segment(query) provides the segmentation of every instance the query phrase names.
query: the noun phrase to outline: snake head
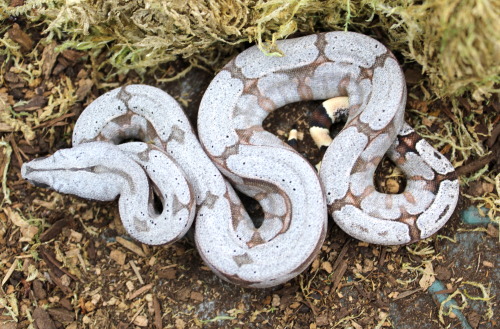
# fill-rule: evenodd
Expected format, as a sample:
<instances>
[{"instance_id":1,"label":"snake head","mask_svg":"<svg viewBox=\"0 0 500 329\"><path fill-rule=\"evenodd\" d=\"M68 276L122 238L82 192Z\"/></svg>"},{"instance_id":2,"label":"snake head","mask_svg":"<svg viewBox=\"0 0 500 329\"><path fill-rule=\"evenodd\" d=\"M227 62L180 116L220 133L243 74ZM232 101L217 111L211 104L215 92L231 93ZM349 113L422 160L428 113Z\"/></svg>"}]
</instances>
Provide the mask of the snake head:
<instances>
[{"instance_id":1,"label":"snake head","mask_svg":"<svg viewBox=\"0 0 500 329\"><path fill-rule=\"evenodd\" d=\"M110 201L115 199L119 194L124 181L130 181L129 175L124 175L120 168L125 164L132 167L137 166L138 172L142 172L138 164L128 159L116 145L103 142L91 142L78 145L72 148L62 149L47 157L34 160L24 164L21 169L21 176L37 187L48 187L62 193L71 194L84 198L102 201Z\"/></svg>"}]
</instances>

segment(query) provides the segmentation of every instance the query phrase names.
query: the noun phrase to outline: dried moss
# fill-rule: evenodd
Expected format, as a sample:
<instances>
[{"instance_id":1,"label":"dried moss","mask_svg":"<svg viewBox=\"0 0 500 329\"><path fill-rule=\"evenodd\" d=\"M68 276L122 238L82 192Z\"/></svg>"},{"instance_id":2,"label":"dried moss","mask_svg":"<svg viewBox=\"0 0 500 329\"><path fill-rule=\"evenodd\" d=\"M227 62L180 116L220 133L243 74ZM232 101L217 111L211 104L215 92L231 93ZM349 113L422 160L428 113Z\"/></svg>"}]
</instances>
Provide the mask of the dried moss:
<instances>
[{"instance_id":1,"label":"dried moss","mask_svg":"<svg viewBox=\"0 0 500 329\"><path fill-rule=\"evenodd\" d=\"M388 1L376 0L291 0L195 0L187 2L177 0L165 1L145 0L135 1L113 0L109 1L85 0L67 2L62 0L26 0L23 6L13 7L2 4L4 18L8 16L21 17L45 26L46 40L56 38L63 41L62 47L89 51L95 55L106 52L106 63L112 64L120 73L132 69L142 72L179 58L188 59L194 65L203 65L207 67L219 67L239 49L235 45L248 41L257 43L265 51L272 54L280 54L274 42L296 32L311 33L318 31L346 29L376 34L379 39L383 39L394 50L402 53L410 61L418 62L429 79L431 89L438 97L459 95L469 90L477 100L498 90L500 79L500 36L499 32L500 2L492 0L430 0L421 2L401 0Z\"/></svg>"},{"instance_id":2,"label":"dried moss","mask_svg":"<svg viewBox=\"0 0 500 329\"><path fill-rule=\"evenodd\" d=\"M397 25L392 27L388 31L396 48L401 50L406 57L414 60L421 64L424 72L429 76L432 89L438 97L460 95L467 91L471 91L473 96L477 100L482 100L483 96L489 97L491 93L499 91L500 73L500 22L500 5L499 1L479 0L433 0L421 2L423 4L412 4L405 7L391 7L381 4L375 4L376 11L396 21Z\"/></svg>"}]
</instances>

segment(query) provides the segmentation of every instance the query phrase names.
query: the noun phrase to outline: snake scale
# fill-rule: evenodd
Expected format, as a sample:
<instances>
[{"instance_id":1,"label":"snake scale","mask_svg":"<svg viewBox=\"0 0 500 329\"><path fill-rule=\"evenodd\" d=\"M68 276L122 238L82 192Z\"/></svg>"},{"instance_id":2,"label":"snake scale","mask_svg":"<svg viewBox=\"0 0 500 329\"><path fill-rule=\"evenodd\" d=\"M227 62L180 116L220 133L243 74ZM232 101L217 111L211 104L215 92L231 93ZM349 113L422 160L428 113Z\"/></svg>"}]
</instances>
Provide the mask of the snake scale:
<instances>
[{"instance_id":1,"label":"snake scale","mask_svg":"<svg viewBox=\"0 0 500 329\"><path fill-rule=\"evenodd\" d=\"M249 287L271 287L287 281L303 271L316 256L325 239L328 211L340 227L353 237L372 243L388 245L410 243L430 236L443 226L453 212L458 198L458 179L449 161L417 135L403 120L406 92L404 76L394 56L380 43L366 36L350 32L328 32L277 42L285 57L267 57L255 46L240 53L216 75L203 96L198 115L199 142L182 110L174 99L160 89L142 85L132 85L113 90L99 97L86 108L75 125L72 148L58 151L48 158L34 160L22 166L22 176L38 186L49 186L58 191L96 200L111 200L119 196L119 211L125 228L133 238L148 244L163 244L173 242L185 234L195 217L195 243L202 258L215 273L227 281ZM348 115L346 125L327 149L319 173L290 146L262 128L262 121L271 111L290 103L307 100L321 100L340 98ZM404 193L391 195L377 192L373 184L373 173L385 153L407 174L407 184ZM259 201L264 214L262 226L256 228L232 187Z\"/></svg>"}]
</instances>

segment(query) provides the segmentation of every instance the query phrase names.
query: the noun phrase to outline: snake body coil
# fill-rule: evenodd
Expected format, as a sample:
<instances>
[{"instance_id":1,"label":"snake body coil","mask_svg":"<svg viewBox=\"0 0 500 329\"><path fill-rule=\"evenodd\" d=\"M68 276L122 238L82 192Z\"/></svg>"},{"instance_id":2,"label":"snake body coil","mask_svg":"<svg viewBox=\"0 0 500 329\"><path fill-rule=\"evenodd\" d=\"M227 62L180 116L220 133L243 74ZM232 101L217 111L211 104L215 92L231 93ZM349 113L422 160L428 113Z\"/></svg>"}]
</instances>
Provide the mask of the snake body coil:
<instances>
[{"instance_id":1,"label":"snake body coil","mask_svg":"<svg viewBox=\"0 0 500 329\"><path fill-rule=\"evenodd\" d=\"M246 157L269 157L267 170L264 166L258 173L280 172L272 167L279 163L288 163L295 168L299 177L308 177L308 168L299 166L299 159L290 147L262 128L262 121L272 111L287 104L300 101L326 99L347 96L349 101L349 114L346 125L329 146L323 158L320 175L325 191L329 210L337 224L350 235L367 242L388 245L410 243L430 236L443 226L452 214L458 199L458 180L450 162L415 133L403 120L406 97L406 87L403 73L391 52L379 42L361 34L345 32L330 32L277 42L285 57L266 57L256 46L245 50L225 66L208 87L200 106L198 128L200 140L211 158L221 171L238 187L240 180L253 175L243 164ZM402 194L390 195L377 192L373 184L374 171L386 152L404 172L408 179L406 189ZM279 190L279 178L270 185ZM280 151L279 159L271 158ZM297 199L291 195L292 205Z\"/></svg>"},{"instance_id":2,"label":"snake body coil","mask_svg":"<svg viewBox=\"0 0 500 329\"><path fill-rule=\"evenodd\" d=\"M22 166L22 176L36 184L48 185L58 191L98 200L111 200L119 196L120 216L128 233L139 241L150 244L162 244L175 241L186 233L197 211L195 227L195 241L200 254L210 268L225 280L249 287L269 287L285 282L302 272L316 256L325 238L328 209L340 227L356 238L377 244L405 244L430 236L444 224L453 212L458 196L458 183L452 165L403 122L406 92L403 74L392 54L381 44L367 36L345 32L331 32L277 42L285 57L266 57L254 46L233 59L212 81L201 102L198 119L199 143L183 111L174 99L157 88L135 85L119 88L102 95L87 107L78 120L73 135L73 148L59 151L49 158L35 160ZM349 96L349 116L345 127L326 151L319 177L314 168L289 146L262 128L262 121L273 110L289 103L306 100L326 99L340 96ZM373 173L385 152L402 168L408 178L406 190L397 196L378 193L373 186ZM231 186L259 201L264 213L263 225L257 229Z\"/></svg>"}]
</instances>

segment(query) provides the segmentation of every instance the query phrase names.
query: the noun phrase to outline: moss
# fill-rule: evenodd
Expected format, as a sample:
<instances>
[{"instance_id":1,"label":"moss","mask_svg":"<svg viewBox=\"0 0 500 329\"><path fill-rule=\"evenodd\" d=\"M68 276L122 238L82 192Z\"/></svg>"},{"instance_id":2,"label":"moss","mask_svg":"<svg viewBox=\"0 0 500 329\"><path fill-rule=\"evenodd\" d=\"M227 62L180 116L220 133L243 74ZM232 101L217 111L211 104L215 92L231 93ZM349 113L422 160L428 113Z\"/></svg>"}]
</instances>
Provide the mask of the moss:
<instances>
[{"instance_id":1,"label":"moss","mask_svg":"<svg viewBox=\"0 0 500 329\"><path fill-rule=\"evenodd\" d=\"M500 15L500 5L499 1L477 0L431 0L416 4L412 4L405 7L390 7L380 4L375 5L376 11L396 21L397 25L391 27L388 32L396 49L400 49L407 58L415 60L422 65L424 73L429 76L432 89L439 97L460 95L467 91L471 91L473 96L477 100L482 100L483 95L489 97L491 93L499 91L498 86L500 79L500 23L498 19Z\"/></svg>"},{"instance_id":2,"label":"moss","mask_svg":"<svg viewBox=\"0 0 500 329\"><path fill-rule=\"evenodd\" d=\"M320 31L346 29L372 34L388 44L395 51L404 55L407 61L418 61L429 80L431 89L437 97L460 95L469 90L477 101L497 91L500 80L500 42L499 27L500 4L493 0L430 0L421 2L402 0L385 1L379 0L221 0L165 1L145 0L135 1L113 0L108 1L86 0L65 1L61 0L27 0L22 6L10 7L5 3L1 5L4 18L8 16L22 17L45 27L46 41L56 38L64 42L59 49L70 48L89 51L96 56L105 52L105 64L111 64L119 74L132 69L140 73L157 68L159 64L170 62L180 58L188 59L192 65L201 65L211 68L219 68L228 58L241 49L236 45L246 42L256 42L266 53L280 55L274 42L296 32L309 33Z\"/></svg>"}]
</instances>

